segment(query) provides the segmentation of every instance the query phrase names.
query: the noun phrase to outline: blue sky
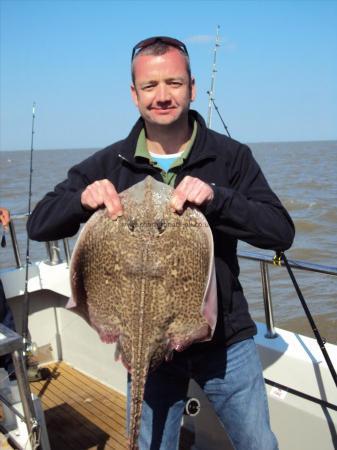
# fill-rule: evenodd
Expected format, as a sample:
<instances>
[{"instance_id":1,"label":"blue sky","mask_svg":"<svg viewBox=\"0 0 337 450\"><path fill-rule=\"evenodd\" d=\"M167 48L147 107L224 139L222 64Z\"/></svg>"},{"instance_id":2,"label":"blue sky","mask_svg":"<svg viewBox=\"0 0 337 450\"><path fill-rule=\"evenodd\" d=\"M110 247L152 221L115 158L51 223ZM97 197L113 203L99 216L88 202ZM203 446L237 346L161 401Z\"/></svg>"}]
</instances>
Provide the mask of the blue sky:
<instances>
[{"instance_id":1,"label":"blue sky","mask_svg":"<svg viewBox=\"0 0 337 450\"><path fill-rule=\"evenodd\" d=\"M26 149L30 147L30 134L32 102L37 102L35 149L103 147L125 136L138 116L137 111L130 98L130 55L133 45L143 38L154 35L167 35L179 38L187 44L191 57L192 71L196 78L198 97L193 105L206 119L216 28L219 24L222 42L217 57L216 102L234 138L246 142L337 139L337 1L173 1L118 1L48 0L32 1L1 0L1 49L0 88L1 128L0 149L5 150ZM214 112L213 128L222 132L222 127Z\"/></svg>"}]
</instances>

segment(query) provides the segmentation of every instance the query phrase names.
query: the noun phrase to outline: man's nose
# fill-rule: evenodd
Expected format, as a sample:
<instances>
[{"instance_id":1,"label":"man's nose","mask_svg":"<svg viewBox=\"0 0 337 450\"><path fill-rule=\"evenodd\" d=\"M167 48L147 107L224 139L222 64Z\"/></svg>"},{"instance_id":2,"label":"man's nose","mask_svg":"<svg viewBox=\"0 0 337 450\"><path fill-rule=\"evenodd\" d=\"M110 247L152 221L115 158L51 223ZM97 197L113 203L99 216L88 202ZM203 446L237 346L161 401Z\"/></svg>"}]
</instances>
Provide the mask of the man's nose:
<instances>
[{"instance_id":1,"label":"man's nose","mask_svg":"<svg viewBox=\"0 0 337 450\"><path fill-rule=\"evenodd\" d=\"M158 102L166 102L170 101L170 94L168 86L164 85L166 84L162 84L158 86L156 98Z\"/></svg>"}]
</instances>

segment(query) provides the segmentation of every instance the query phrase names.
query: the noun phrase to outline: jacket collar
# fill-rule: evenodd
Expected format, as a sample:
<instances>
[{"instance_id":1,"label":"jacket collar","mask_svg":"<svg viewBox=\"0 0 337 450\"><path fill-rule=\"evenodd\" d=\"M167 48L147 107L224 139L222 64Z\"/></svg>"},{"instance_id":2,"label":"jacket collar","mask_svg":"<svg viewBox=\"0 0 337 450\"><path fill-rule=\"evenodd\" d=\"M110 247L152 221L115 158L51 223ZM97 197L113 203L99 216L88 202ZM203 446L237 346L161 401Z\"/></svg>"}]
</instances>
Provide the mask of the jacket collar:
<instances>
[{"instance_id":1,"label":"jacket collar","mask_svg":"<svg viewBox=\"0 0 337 450\"><path fill-rule=\"evenodd\" d=\"M207 132L208 130L205 122L201 115L196 110L190 110L189 115L192 120L196 120L198 128L196 138L184 167L189 167L207 159L215 159L216 155L207 145ZM123 142L120 155L123 159L134 165L139 165L134 156L138 138L141 131L144 126L144 120L140 117L135 124L127 137Z\"/></svg>"}]
</instances>

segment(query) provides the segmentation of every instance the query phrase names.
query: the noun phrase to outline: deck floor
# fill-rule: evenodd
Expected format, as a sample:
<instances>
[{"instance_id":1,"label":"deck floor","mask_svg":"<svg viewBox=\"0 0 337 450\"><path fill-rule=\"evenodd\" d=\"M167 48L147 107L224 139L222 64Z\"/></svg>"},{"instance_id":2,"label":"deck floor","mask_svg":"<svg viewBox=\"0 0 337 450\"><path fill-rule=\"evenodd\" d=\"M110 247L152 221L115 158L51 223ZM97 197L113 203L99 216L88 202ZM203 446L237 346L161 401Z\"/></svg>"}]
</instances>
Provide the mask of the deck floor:
<instances>
[{"instance_id":1,"label":"deck floor","mask_svg":"<svg viewBox=\"0 0 337 450\"><path fill-rule=\"evenodd\" d=\"M63 450L106 449L123 450L127 449L127 439L125 435L125 397L95 380L88 377L66 364L62 362L50 366L51 378L44 381L30 383L31 390L40 398L44 410L51 448L53 450Z\"/></svg>"},{"instance_id":2,"label":"deck floor","mask_svg":"<svg viewBox=\"0 0 337 450\"><path fill-rule=\"evenodd\" d=\"M90 378L63 362L59 362L48 366L51 371L51 378L44 381L30 383L31 390L40 398L45 415L51 450L105 450L109 449L116 450L127 450L127 440L125 432L126 402L125 396L119 393L97 381ZM189 450L192 444L192 438L184 429L181 435L180 450Z\"/></svg>"}]
</instances>

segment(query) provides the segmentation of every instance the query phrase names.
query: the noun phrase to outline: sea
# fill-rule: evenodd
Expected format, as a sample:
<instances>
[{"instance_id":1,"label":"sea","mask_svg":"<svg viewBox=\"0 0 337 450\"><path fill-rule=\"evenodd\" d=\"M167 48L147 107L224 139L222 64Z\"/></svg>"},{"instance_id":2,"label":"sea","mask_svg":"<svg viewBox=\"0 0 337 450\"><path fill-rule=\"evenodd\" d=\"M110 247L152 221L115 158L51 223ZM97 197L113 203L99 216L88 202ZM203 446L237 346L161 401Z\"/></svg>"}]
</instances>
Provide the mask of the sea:
<instances>
[{"instance_id":1,"label":"sea","mask_svg":"<svg viewBox=\"0 0 337 450\"><path fill-rule=\"evenodd\" d=\"M292 248L286 252L288 259L305 261L337 268L337 141L311 141L309 142L282 142L249 144L269 183L291 215L296 227L296 236ZM295 270L295 277L321 334L327 341L337 344L337 276L317 274ZM94 153L98 149L59 149L55 150L33 150L32 195L31 199L32 207L59 182L65 179L69 168ZM0 151L0 206L7 207L13 215L24 214L28 211L30 160L30 151ZM275 326L312 336L313 334L285 267L270 266L269 269ZM253 318L258 321L264 321L264 312L260 268L259 263L240 259L241 273L240 280L245 292ZM7 232L6 241L8 246L0 249L0 269L16 266L10 237ZM22 261L25 262L27 242L25 231L25 219L14 220ZM46 259L46 249L44 243L30 242L30 257L32 261ZM266 255L273 255L270 251L260 250L240 242L239 249L257 252ZM71 242L72 247L75 241L75 237Z\"/></svg>"}]
</instances>

